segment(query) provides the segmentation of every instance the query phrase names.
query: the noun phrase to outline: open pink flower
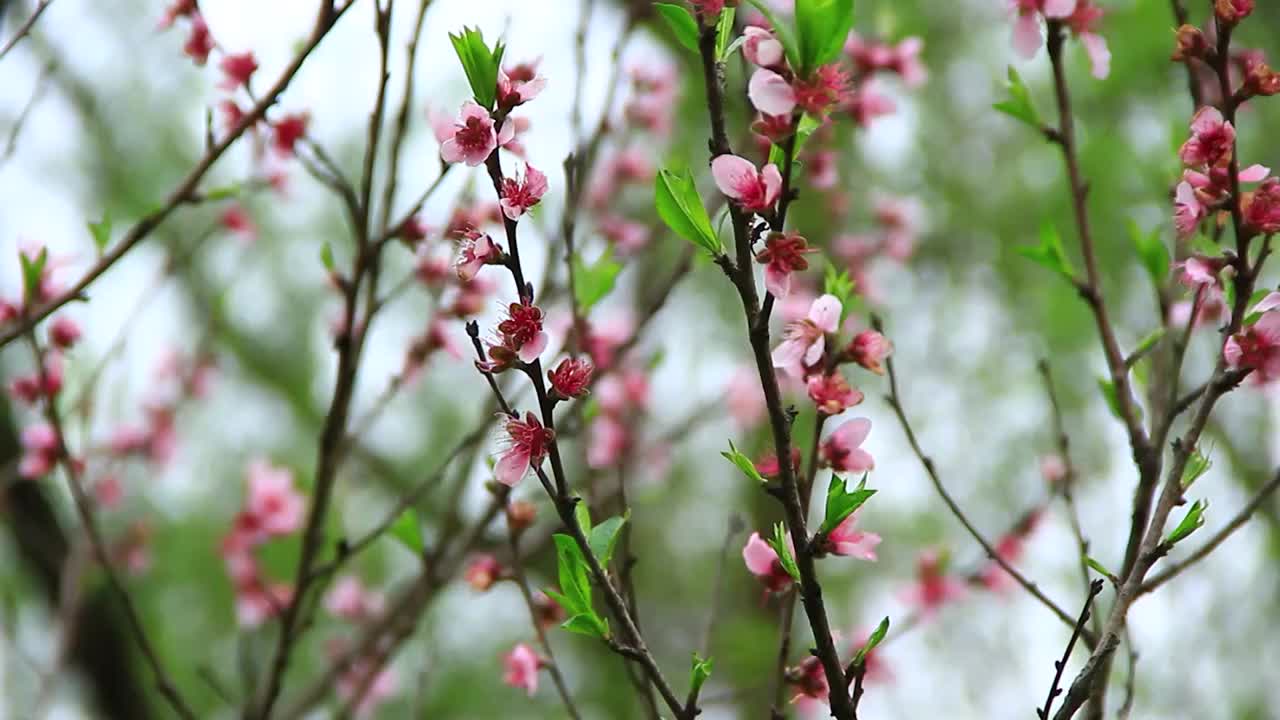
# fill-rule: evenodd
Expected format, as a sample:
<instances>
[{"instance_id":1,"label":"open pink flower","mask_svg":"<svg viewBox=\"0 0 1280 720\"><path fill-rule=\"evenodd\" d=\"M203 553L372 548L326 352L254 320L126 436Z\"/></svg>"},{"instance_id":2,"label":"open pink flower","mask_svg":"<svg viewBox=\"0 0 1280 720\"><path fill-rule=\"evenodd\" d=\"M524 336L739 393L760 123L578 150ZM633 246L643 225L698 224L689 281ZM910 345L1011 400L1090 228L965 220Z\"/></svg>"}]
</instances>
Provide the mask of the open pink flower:
<instances>
[{"instance_id":1,"label":"open pink flower","mask_svg":"<svg viewBox=\"0 0 1280 720\"><path fill-rule=\"evenodd\" d=\"M824 540L823 551L834 555L845 556L871 561L877 560L875 549L883 539L877 534L855 530L857 512L856 510L828 533Z\"/></svg>"},{"instance_id":2,"label":"open pink flower","mask_svg":"<svg viewBox=\"0 0 1280 720\"><path fill-rule=\"evenodd\" d=\"M843 424L825 440L821 443L820 452L823 462L837 472L865 472L874 469L874 460L870 453L860 447L871 430L871 421L866 418L856 418Z\"/></svg>"},{"instance_id":3,"label":"open pink flower","mask_svg":"<svg viewBox=\"0 0 1280 720\"><path fill-rule=\"evenodd\" d=\"M218 86L224 90L233 91L242 86L247 87L252 75L259 67L253 52L247 51L243 53L224 55L219 65L224 75L224 80Z\"/></svg>"},{"instance_id":4,"label":"open pink flower","mask_svg":"<svg viewBox=\"0 0 1280 720\"><path fill-rule=\"evenodd\" d=\"M324 608L334 616L353 621L362 621L372 619L381 613L385 605L385 596L380 592L368 589L355 576L343 576L336 581L324 598Z\"/></svg>"},{"instance_id":5,"label":"open pink flower","mask_svg":"<svg viewBox=\"0 0 1280 720\"><path fill-rule=\"evenodd\" d=\"M753 532L745 546L742 553L747 568L765 587L768 592L779 593L790 587L793 581L792 577L787 573L773 548L760 536L758 532ZM791 540L788 534L787 541L791 547Z\"/></svg>"},{"instance_id":6,"label":"open pink flower","mask_svg":"<svg viewBox=\"0 0 1280 720\"><path fill-rule=\"evenodd\" d=\"M1180 148L1179 157L1187 167L1211 166L1227 163L1231 158L1236 135L1233 125L1225 120L1221 112L1213 106L1205 106L1197 111L1190 124L1192 135Z\"/></svg>"},{"instance_id":7,"label":"open pink flower","mask_svg":"<svg viewBox=\"0 0 1280 720\"><path fill-rule=\"evenodd\" d=\"M531 698L536 692L538 683L538 673L543 664L541 659L533 648L521 642L503 657L505 671L503 681L510 686L525 690Z\"/></svg>"},{"instance_id":8,"label":"open pink flower","mask_svg":"<svg viewBox=\"0 0 1280 720\"><path fill-rule=\"evenodd\" d=\"M496 264L502 261L503 252L492 240L488 234L472 230L462 236L460 251L455 267L459 279L465 282L469 282L475 278L481 267L487 264Z\"/></svg>"},{"instance_id":9,"label":"open pink flower","mask_svg":"<svg viewBox=\"0 0 1280 720\"><path fill-rule=\"evenodd\" d=\"M565 358L552 370L548 371L548 378L554 391L564 398L574 398L582 396L588 391L594 370L594 367L587 358Z\"/></svg>"},{"instance_id":10,"label":"open pink flower","mask_svg":"<svg viewBox=\"0 0 1280 720\"><path fill-rule=\"evenodd\" d=\"M826 294L813 301L806 318L788 324L784 333L784 340L772 353L773 365L796 377L803 376L806 369L815 366L821 359L825 350L825 337L827 333L835 333L838 327L842 308L840 301L834 295Z\"/></svg>"},{"instance_id":11,"label":"open pink flower","mask_svg":"<svg viewBox=\"0 0 1280 720\"><path fill-rule=\"evenodd\" d=\"M903 591L902 596L907 603L916 606L925 618L931 616L944 605L964 597L967 593L966 585L961 579L946 574L942 558L936 550L926 550L920 554L917 563L917 581Z\"/></svg>"},{"instance_id":12,"label":"open pink flower","mask_svg":"<svg viewBox=\"0 0 1280 720\"><path fill-rule=\"evenodd\" d=\"M829 374L817 373L809 376L806 384L809 397L815 404L819 412L828 415L837 415L845 410L862 402L864 398L863 393L850 386L842 373L837 370Z\"/></svg>"},{"instance_id":13,"label":"open pink flower","mask_svg":"<svg viewBox=\"0 0 1280 720\"><path fill-rule=\"evenodd\" d=\"M437 139L442 143L440 149L441 158L448 163L462 162L471 166L478 166L484 163L491 153L501 144L505 144L513 138L514 130L509 121L504 122L500 131L495 131L494 123L488 111L473 101L469 100L463 104L458 117L450 129L439 125L435 129Z\"/></svg>"},{"instance_id":14,"label":"open pink flower","mask_svg":"<svg viewBox=\"0 0 1280 720\"><path fill-rule=\"evenodd\" d=\"M514 353L522 362L530 363L537 359L548 343L548 337L543 328L543 312L538 306L524 302L508 304L506 319L498 324L497 329L501 336L502 347Z\"/></svg>"},{"instance_id":15,"label":"open pink flower","mask_svg":"<svg viewBox=\"0 0 1280 720\"><path fill-rule=\"evenodd\" d=\"M547 177L531 165L526 164L526 169L524 177L520 179L510 178L503 178L501 208L506 217L512 220L516 220L531 208L539 203L541 198L548 188Z\"/></svg>"},{"instance_id":16,"label":"open pink flower","mask_svg":"<svg viewBox=\"0 0 1280 720\"><path fill-rule=\"evenodd\" d=\"M546 455L554 435L553 431L544 427L530 410L523 421L513 417L506 417L504 428L508 437L508 446L495 467L495 476L498 481L508 486L515 486L525 475L531 467L535 468L540 466Z\"/></svg>"},{"instance_id":17,"label":"open pink flower","mask_svg":"<svg viewBox=\"0 0 1280 720\"><path fill-rule=\"evenodd\" d=\"M1261 312L1262 316L1253 324L1228 338L1223 347L1224 360L1230 368L1248 368L1253 370L1253 377L1259 382L1267 383L1280 377L1280 310L1280 293L1273 292L1252 309L1251 313Z\"/></svg>"},{"instance_id":18,"label":"open pink flower","mask_svg":"<svg viewBox=\"0 0 1280 720\"><path fill-rule=\"evenodd\" d=\"M784 49L773 33L766 29L755 26L747 26L743 32L744 41L743 48L743 53L748 61L762 68L776 67L782 63L784 58Z\"/></svg>"},{"instance_id":19,"label":"open pink flower","mask_svg":"<svg viewBox=\"0 0 1280 720\"><path fill-rule=\"evenodd\" d=\"M916 88L927 82L928 72L920 58L924 43L921 38L913 36L904 39L892 48L892 57L890 67L900 75L904 84L909 88Z\"/></svg>"},{"instance_id":20,"label":"open pink flower","mask_svg":"<svg viewBox=\"0 0 1280 720\"><path fill-rule=\"evenodd\" d=\"M792 84L796 105L807 113L815 117L823 117L844 99L849 90L850 80L848 73L835 63L819 66L808 77L795 79Z\"/></svg>"},{"instance_id":21,"label":"open pink flower","mask_svg":"<svg viewBox=\"0 0 1280 720\"><path fill-rule=\"evenodd\" d=\"M776 116L789 116L797 105L796 92L788 81L776 72L762 67L754 72L748 84L748 97L757 110L765 115Z\"/></svg>"},{"instance_id":22,"label":"open pink flower","mask_svg":"<svg viewBox=\"0 0 1280 720\"><path fill-rule=\"evenodd\" d=\"M761 172L749 161L736 155L726 154L715 158L712 163L712 173L718 187L726 196L735 201L745 210L751 212L765 212L772 208L780 194L782 179L777 166L771 163L766 165Z\"/></svg>"},{"instance_id":23,"label":"open pink flower","mask_svg":"<svg viewBox=\"0 0 1280 720\"><path fill-rule=\"evenodd\" d=\"M804 255L815 252L817 248L809 248L806 239L793 231L783 233L770 233L766 240L765 247L756 254L756 261L765 265L765 288L776 297L781 298L790 294L792 272L801 272L808 269L808 262Z\"/></svg>"},{"instance_id":24,"label":"open pink flower","mask_svg":"<svg viewBox=\"0 0 1280 720\"><path fill-rule=\"evenodd\" d=\"M287 535L296 531L302 526L306 505L305 498L294 489L292 472L286 468L275 467L265 460L260 459L250 462L247 473L248 495L245 506L246 512L253 517L261 531L269 536Z\"/></svg>"},{"instance_id":25,"label":"open pink flower","mask_svg":"<svg viewBox=\"0 0 1280 720\"><path fill-rule=\"evenodd\" d=\"M547 82L546 78L538 74L537 69L540 59L499 70L497 82L498 87L497 100L500 107L509 109L532 100L545 88Z\"/></svg>"},{"instance_id":26,"label":"open pink flower","mask_svg":"<svg viewBox=\"0 0 1280 720\"><path fill-rule=\"evenodd\" d=\"M1109 75L1111 58L1111 53L1104 38L1097 31L1097 27L1105 11L1090 0L1079 0L1074 10L1064 21L1084 47L1090 59L1092 73L1095 78L1102 79Z\"/></svg>"},{"instance_id":27,"label":"open pink flower","mask_svg":"<svg viewBox=\"0 0 1280 720\"><path fill-rule=\"evenodd\" d=\"M271 123L272 135L272 145L278 155L285 156L294 155L296 142L305 136L310 117L306 112L285 115L278 120Z\"/></svg>"},{"instance_id":28,"label":"open pink flower","mask_svg":"<svg viewBox=\"0 0 1280 720\"><path fill-rule=\"evenodd\" d=\"M1179 183L1175 191L1174 208L1174 225L1180 239L1186 239L1195 233L1200 224L1209 213L1209 208L1203 203L1192 185L1187 180Z\"/></svg>"}]
</instances>

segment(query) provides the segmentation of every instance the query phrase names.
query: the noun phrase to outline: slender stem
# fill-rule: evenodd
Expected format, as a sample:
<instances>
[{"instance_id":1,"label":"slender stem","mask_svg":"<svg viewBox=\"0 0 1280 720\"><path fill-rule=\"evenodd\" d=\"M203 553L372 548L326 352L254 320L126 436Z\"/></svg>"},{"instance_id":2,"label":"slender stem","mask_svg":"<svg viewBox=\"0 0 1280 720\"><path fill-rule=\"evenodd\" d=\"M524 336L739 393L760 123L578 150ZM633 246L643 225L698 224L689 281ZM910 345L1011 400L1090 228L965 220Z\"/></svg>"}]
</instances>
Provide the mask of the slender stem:
<instances>
[{"instance_id":1,"label":"slender stem","mask_svg":"<svg viewBox=\"0 0 1280 720\"><path fill-rule=\"evenodd\" d=\"M1076 642L1084 631L1084 625L1091 614L1090 609L1094 598L1101 593L1105 585L1103 580L1095 578L1092 582L1079 617L1074 626L1075 627L1061 659L1055 662L1056 671L1043 709L1037 709L1037 715L1042 720L1048 720L1053 701L1062 692L1059 686L1066 666Z\"/></svg>"},{"instance_id":2,"label":"slender stem","mask_svg":"<svg viewBox=\"0 0 1280 720\"><path fill-rule=\"evenodd\" d=\"M512 559L511 563L514 579L524 600L541 649L545 656L544 665L547 669L570 717L576 720L580 720L581 716L577 708L556 660L541 619L521 561L518 530L510 529L508 533L508 541Z\"/></svg>"},{"instance_id":3,"label":"slender stem","mask_svg":"<svg viewBox=\"0 0 1280 720\"><path fill-rule=\"evenodd\" d=\"M19 26L12 37L0 49L0 59L2 59L24 38L29 35L36 23L47 8L51 5L53 0L40 0L28 19Z\"/></svg>"}]
</instances>

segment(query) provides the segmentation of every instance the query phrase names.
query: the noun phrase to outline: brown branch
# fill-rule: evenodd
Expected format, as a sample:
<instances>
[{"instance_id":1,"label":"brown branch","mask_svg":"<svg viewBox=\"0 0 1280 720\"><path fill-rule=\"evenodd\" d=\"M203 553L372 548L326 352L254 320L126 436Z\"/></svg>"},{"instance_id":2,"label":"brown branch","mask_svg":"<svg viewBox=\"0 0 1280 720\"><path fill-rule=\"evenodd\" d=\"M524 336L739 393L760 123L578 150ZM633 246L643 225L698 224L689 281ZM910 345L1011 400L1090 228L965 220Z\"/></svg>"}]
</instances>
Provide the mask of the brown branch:
<instances>
[{"instance_id":1,"label":"brown branch","mask_svg":"<svg viewBox=\"0 0 1280 720\"><path fill-rule=\"evenodd\" d=\"M1037 709L1037 716L1042 720L1048 720L1053 701L1062 692L1059 687L1067 663L1070 657L1075 644L1084 631L1084 626L1091 614L1090 608L1095 597L1102 592L1105 585L1103 580L1096 579L1091 582L1089 590L1079 617L1075 624L1072 634L1061 659L1055 662L1056 671L1043 709Z\"/></svg>"},{"instance_id":2,"label":"brown branch","mask_svg":"<svg viewBox=\"0 0 1280 720\"><path fill-rule=\"evenodd\" d=\"M970 535L982 548L989 558L997 564L1030 594L1068 626L1074 626L1076 620L1002 557L969 519L944 486L933 461L923 450L907 417L901 401L893 358L886 361L890 392L886 400L895 414L913 452L921 462L933 486L948 508ZM873 327L882 332L882 325L878 317L873 317ZM1089 634L1085 634L1086 641L1090 641Z\"/></svg>"},{"instance_id":3,"label":"brown branch","mask_svg":"<svg viewBox=\"0 0 1280 720\"><path fill-rule=\"evenodd\" d=\"M15 33L3 47L0 47L0 61L24 38L28 36L41 16L52 3L53 0L39 0L39 1L33 12L23 24L19 26Z\"/></svg>"},{"instance_id":4,"label":"brown branch","mask_svg":"<svg viewBox=\"0 0 1280 720\"><path fill-rule=\"evenodd\" d=\"M0 330L0 348L21 336L54 311L73 300L83 299L85 291L91 284L149 235L180 206L188 202L205 175L226 150L240 138L246 130L258 122L290 83L305 61L353 2L352 1L335 10L327 0L323 0L314 26L309 37L298 54L268 91L217 144L210 148L167 197L159 208L148 213L130 228L116 245L102 255L96 263L83 276L64 292L38 305L24 308L23 314Z\"/></svg>"}]
</instances>

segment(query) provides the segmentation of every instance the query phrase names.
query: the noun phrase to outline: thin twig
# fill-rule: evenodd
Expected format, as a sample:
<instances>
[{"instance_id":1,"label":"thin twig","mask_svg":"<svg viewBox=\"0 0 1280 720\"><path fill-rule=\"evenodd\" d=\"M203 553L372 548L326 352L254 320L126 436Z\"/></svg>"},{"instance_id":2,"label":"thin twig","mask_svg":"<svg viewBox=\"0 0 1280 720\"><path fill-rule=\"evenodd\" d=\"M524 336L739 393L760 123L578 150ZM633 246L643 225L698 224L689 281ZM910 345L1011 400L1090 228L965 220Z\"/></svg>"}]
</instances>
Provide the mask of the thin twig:
<instances>
[{"instance_id":1,"label":"thin twig","mask_svg":"<svg viewBox=\"0 0 1280 720\"><path fill-rule=\"evenodd\" d=\"M1095 597L1102 592L1105 585L1104 580L1096 579L1091 582L1089 592L1085 600L1079 617L1074 626L1075 627L1061 659L1055 662L1055 674L1044 707L1036 710L1038 717L1042 720L1048 720L1053 701L1062 691L1059 686L1066 666L1076 642L1084 631L1084 626L1091 614L1090 608Z\"/></svg>"},{"instance_id":2,"label":"thin twig","mask_svg":"<svg viewBox=\"0 0 1280 720\"><path fill-rule=\"evenodd\" d=\"M40 17L51 4L53 0L40 0L32 13L24 23L18 27L11 39L2 47L0 47L0 61L24 38L27 37Z\"/></svg>"}]
</instances>

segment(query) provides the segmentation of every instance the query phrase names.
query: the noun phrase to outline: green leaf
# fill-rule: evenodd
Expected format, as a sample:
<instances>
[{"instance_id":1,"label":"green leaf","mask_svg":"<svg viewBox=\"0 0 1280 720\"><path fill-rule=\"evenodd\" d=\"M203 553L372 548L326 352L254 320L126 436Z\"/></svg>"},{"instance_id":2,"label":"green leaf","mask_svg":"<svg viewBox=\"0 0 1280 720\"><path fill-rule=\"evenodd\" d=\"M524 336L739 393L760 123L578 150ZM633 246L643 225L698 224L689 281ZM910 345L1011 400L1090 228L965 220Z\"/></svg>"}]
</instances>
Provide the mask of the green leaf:
<instances>
[{"instance_id":1,"label":"green leaf","mask_svg":"<svg viewBox=\"0 0 1280 720\"><path fill-rule=\"evenodd\" d=\"M239 196L243 190L243 184L236 182L207 191L202 194L205 201L217 201L229 199Z\"/></svg>"},{"instance_id":2,"label":"green leaf","mask_svg":"<svg viewBox=\"0 0 1280 720\"><path fill-rule=\"evenodd\" d=\"M1140 358L1148 353L1162 340L1166 333L1165 327L1159 327L1149 333L1141 340L1132 352L1132 356Z\"/></svg>"},{"instance_id":3,"label":"green leaf","mask_svg":"<svg viewBox=\"0 0 1280 720\"><path fill-rule=\"evenodd\" d=\"M589 535L592 528L592 523L589 509L586 503L578 503L575 507L575 518L584 535Z\"/></svg>"},{"instance_id":4,"label":"green leaf","mask_svg":"<svg viewBox=\"0 0 1280 720\"><path fill-rule=\"evenodd\" d=\"M1123 417L1116 388L1110 380L1099 377L1097 383L1112 414L1118 419L1123 421ZM1142 416L1141 408L1135 406L1139 421Z\"/></svg>"},{"instance_id":5,"label":"green leaf","mask_svg":"<svg viewBox=\"0 0 1280 720\"><path fill-rule=\"evenodd\" d=\"M795 143L792 155L793 160L798 157L805 143L812 133L822 125L821 121L808 114L804 114L797 125ZM770 149L769 162L778 166L780 170L784 170L785 152L781 146L774 144Z\"/></svg>"},{"instance_id":6,"label":"green leaf","mask_svg":"<svg viewBox=\"0 0 1280 720\"><path fill-rule=\"evenodd\" d=\"M577 634L603 638L608 635L608 623L593 612L586 612L573 615L560 625L564 629Z\"/></svg>"},{"instance_id":7,"label":"green leaf","mask_svg":"<svg viewBox=\"0 0 1280 720\"><path fill-rule=\"evenodd\" d=\"M837 270L835 264L828 264L824 272L824 293L832 295L840 300L842 309L847 311L856 288L856 284L849 276L847 270Z\"/></svg>"},{"instance_id":8,"label":"green leaf","mask_svg":"<svg viewBox=\"0 0 1280 720\"><path fill-rule=\"evenodd\" d=\"M1205 523L1204 513L1208 506L1208 500L1196 500L1177 527L1165 538L1164 543L1170 547L1186 538Z\"/></svg>"},{"instance_id":9,"label":"green leaf","mask_svg":"<svg viewBox=\"0 0 1280 720\"><path fill-rule=\"evenodd\" d=\"M420 521L417 511L413 508L406 508L396 519L389 529L390 534L413 553L419 554L423 553L424 545Z\"/></svg>"},{"instance_id":10,"label":"green leaf","mask_svg":"<svg viewBox=\"0 0 1280 720\"><path fill-rule=\"evenodd\" d=\"M1202 454L1198 446L1193 448L1189 456L1182 475L1181 482L1184 489L1189 488L1196 480L1207 472L1212 467L1213 463L1206 455Z\"/></svg>"},{"instance_id":11,"label":"green leaf","mask_svg":"<svg viewBox=\"0 0 1280 720\"><path fill-rule=\"evenodd\" d=\"M612 259L612 247L608 247L595 263L587 265L580 256L575 254L573 259L574 269L574 296L579 308L584 314L611 292L615 285L616 278L622 268L621 264Z\"/></svg>"},{"instance_id":12,"label":"green leaf","mask_svg":"<svg viewBox=\"0 0 1280 720\"><path fill-rule=\"evenodd\" d=\"M692 655L692 665L690 681L690 694L696 697L712 672L713 664L713 658L702 659L695 651Z\"/></svg>"},{"instance_id":13,"label":"green leaf","mask_svg":"<svg viewBox=\"0 0 1280 720\"><path fill-rule=\"evenodd\" d=\"M759 483L764 483L765 479L756 469L754 463L745 455L737 450L732 441L729 441L730 451L721 451L721 455L731 462L750 478Z\"/></svg>"},{"instance_id":14,"label":"green leaf","mask_svg":"<svg viewBox=\"0 0 1280 720\"><path fill-rule=\"evenodd\" d=\"M603 568L607 567L611 559L622 528L629 518L629 511L620 516L613 516L591 529L588 538L588 543Z\"/></svg>"},{"instance_id":15,"label":"green leaf","mask_svg":"<svg viewBox=\"0 0 1280 720\"><path fill-rule=\"evenodd\" d=\"M557 553L558 576L561 592L568 602L565 606L566 612L573 614L590 611L592 607L591 588L587 570L587 564L581 550L571 536L557 532L553 537Z\"/></svg>"},{"instance_id":16,"label":"green leaf","mask_svg":"<svg viewBox=\"0 0 1280 720\"><path fill-rule=\"evenodd\" d=\"M1171 261L1169 251L1162 239L1161 230L1158 226L1150 232L1143 232L1136 222L1131 219L1127 222L1130 238L1141 261L1152 281L1158 287L1163 287L1169 274Z\"/></svg>"},{"instance_id":17,"label":"green leaf","mask_svg":"<svg viewBox=\"0 0 1280 720\"><path fill-rule=\"evenodd\" d=\"M766 19L775 36L783 46L786 58L793 68L802 68L801 58L796 39L789 26L781 22L770 4L769 0L748 0Z\"/></svg>"},{"instance_id":18,"label":"green leaf","mask_svg":"<svg viewBox=\"0 0 1280 720\"><path fill-rule=\"evenodd\" d=\"M113 222L109 211L104 211L101 221L88 223L88 228L99 256L104 253L111 240Z\"/></svg>"},{"instance_id":19,"label":"green leaf","mask_svg":"<svg viewBox=\"0 0 1280 720\"><path fill-rule=\"evenodd\" d=\"M819 66L829 63L839 56L853 23L853 0L794 0L797 42L800 59L798 67L801 76L805 77Z\"/></svg>"},{"instance_id":20,"label":"green leaf","mask_svg":"<svg viewBox=\"0 0 1280 720\"><path fill-rule=\"evenodd\" d=\"M795 581L800 582L800 574L794 558L791 553L790 546L787 542L787 532L783 523L779 522L774 527L774 538L768 542L777 555L782 566Z\"/></svg>"},{"instance_id":21,"label":"green leaf","mask_svg":"<svg viewBox=\"0 0 1280 720\"><path fill-rule=\"evenodd\" d=\"M1042 131L1044 127L1031 99L1029 91L1014 67L1009 65L1006 87L1009 96L1007 100L994 104L993 108L1022 122L1032 127L1038 131Z\"/></svg>"},{"instance_id":22,"label":"green leaf","mask_svg":"<svg viewBox=\"0 0 1280 720\"><path fill-rule=\"evenodd\" d=\"M655 180L655 206L659 216L676 234L704 249L714 256L721 254L721 243L711 224L692 177L687 169L679 173L663 168L657 174Z\"/></svg>"},{"instance_id":23,"label":"green leaf","mask_svg":"<svg viewBox=\"0 0 1280 720\"><path fill-rule=\"evenodd\" d=\"M654 3L654 7L663 18L680 44L696 53L699 53L699 30L697 22L690 12L684 6L667 3Z\"/></svg>"},{"instance_id":24,"label":"green leaf","mask_svg":"<svg viewBox=\"0 0 1280 720\"><path fill-rule=\"evenodd\" d=\"M1092 557L1086 556L1085 561L1086 565L1108 578L1115 578L1115 575L1112 573L1098 561Z\"/></svg>"},{"instance_id":25,"label":"green leaf","mask_svg":"<svg viewBox=\"0 0 1280 720\"><path fill-rule=\"evenodd\" d=\"M42 247L34 259L30 258L25 252L19 250L19 258L23 282L25 303L32 305L40 295L40 288L41 280L48 258L48 252L46 247Z\"/></svg>"},{"instance_id":26,"label":"green leaf","mask_svg":"<svg viewBox=\"0 0 1280 720\"><path fill-rule=\"evenodd\" d=\"M1059 233L1051 223L1045 222L1041 227L1039 232L1040 244L1036 246L1021 246L1016 249L1019 254L1059 274L1069 282L1074 283L1074 271L1065 253Z\"/></svg>"},{"instance_id":27,"label":"green leaf","mask_svg":"<svg viewBox=\"0 0 1280 720\"><path fill-rule=\"evenodd\" d=\"M335 269L335 264L331 245L327 241L322 244L320 255L320 258L323 266L328 272L333 273Z\"/></svg>"},{"instance_id":28,"label":"green leaf","mask_svg":"<svg viewBox=\"0 0 1280 720\"><path fill-rule=\"evenodd\" d=\"M865 502L878 491L865 488L866 478L865 474L857 487L851 493L848 489L846 481L833 473L829 484L826 502L824 520L820 528L820 532L829 532L833 530L850 515L860 508Z\"/></svg>"},{"instance_id":29,"label":"green leaf","mask_svg":"<svg viewBox=\"0 0 1280 720\"><path fill-rule=\"evenodd\" d=\"M886 616L868 638L861 648L857 652L852 660L851 664L855 666L860 666L865 662L866 656L880 644L886 636L890 626L890 619Z\"/></svg>"},{"instance_id":30,"label":"green leaf","mask_svg":"<svg viewBox=\"0 0 1280 720\"><path fill-rule=\"evenodd\" d=\"M726 7L722 12L717 25L716 48L716 56L718 60L722 61L727 57L734 30L734 22L736 14L736 8L732 7Z\"/></svg>"},{"instance_id":31,"label":"green leaf","mask_svg":"<svg viewBox=\"0 0 1280 720\"><path fill-rule=\"evenodd\" d=\"M505 48L503 41L498 41L493 49L489 49L479 28L465 28L457 35L451 33L449 36L465 73L477 103L486 109L492 110L496 99L498 71Z\"/></svg>"}]
</instances>

